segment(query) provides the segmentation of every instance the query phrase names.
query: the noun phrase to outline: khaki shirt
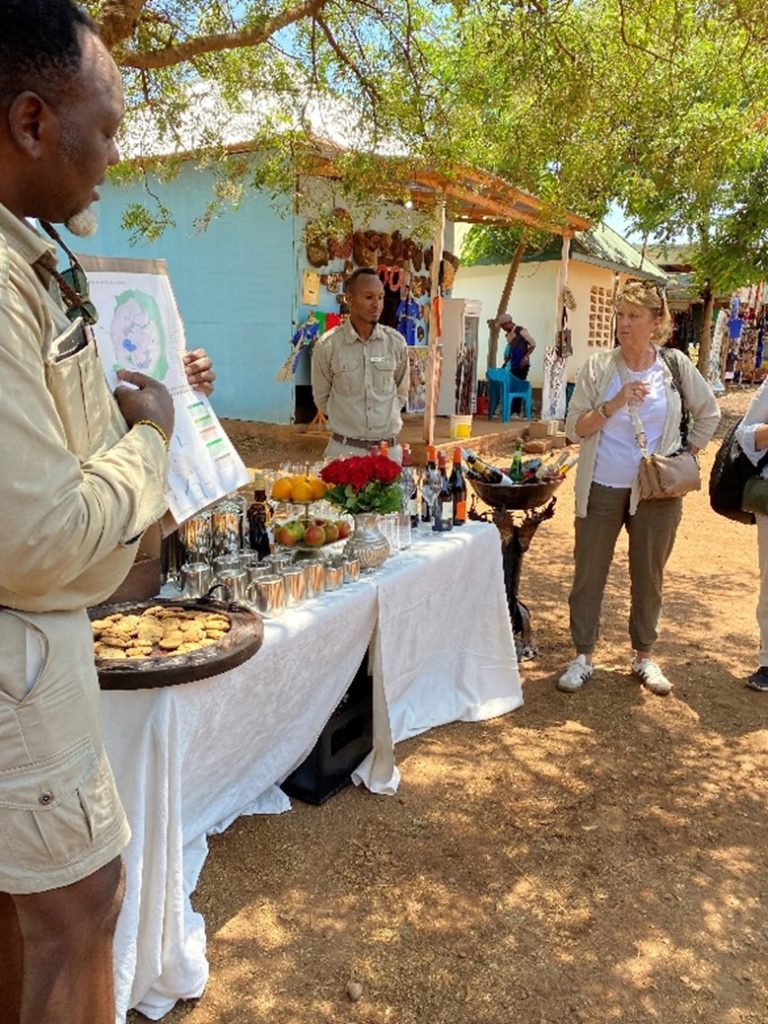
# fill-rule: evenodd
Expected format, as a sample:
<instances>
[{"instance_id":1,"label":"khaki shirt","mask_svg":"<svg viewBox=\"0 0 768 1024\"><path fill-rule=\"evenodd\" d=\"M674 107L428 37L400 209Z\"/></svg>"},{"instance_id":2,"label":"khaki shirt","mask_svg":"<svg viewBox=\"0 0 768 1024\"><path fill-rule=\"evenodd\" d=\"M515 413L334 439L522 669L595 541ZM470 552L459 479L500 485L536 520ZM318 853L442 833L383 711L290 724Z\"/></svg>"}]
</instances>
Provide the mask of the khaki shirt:
<instances>
[{"instance_id":1,"label":"khaki shirt","mask_svg":"<svg viewBox=\"0 0 768 1024\"><path fill-rule=\"evenodd\" d=\"M318 409L326 415L333 431L346 437L375 441L398 436L402 426L400 411L408 397L408 355L405 340L398 331L376 324L367 342L361 339L348 318L344 323L323 335L312 348L312 380L313 398Z\"/></svg>"},{"instance_id":2,"label":"khaki shirt","mask_svg":"<svg viewBox=\"0 0 768 1024\"><path fill-rule=\"evenodd\" d=\"M151 427L139 426L129 431L104 376L91 330L85 330L80 320L69 322L62 309L56 287L46 268L55 266L55 248L0 204L0 510L0 605L33 612L76 609L95 604L109 596L125 577L136 555L136 538L163 514L167 455L160 435Z\"/></svg>"}]
</instances>

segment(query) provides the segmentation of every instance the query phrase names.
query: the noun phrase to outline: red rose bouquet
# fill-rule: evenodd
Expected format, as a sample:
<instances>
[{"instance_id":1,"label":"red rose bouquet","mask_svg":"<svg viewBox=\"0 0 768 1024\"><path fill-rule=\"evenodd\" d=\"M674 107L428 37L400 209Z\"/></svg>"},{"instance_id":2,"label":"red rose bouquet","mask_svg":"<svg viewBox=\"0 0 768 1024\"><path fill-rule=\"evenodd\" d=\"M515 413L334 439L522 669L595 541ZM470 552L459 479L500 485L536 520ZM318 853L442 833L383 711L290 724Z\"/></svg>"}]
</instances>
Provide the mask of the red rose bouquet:
<instances>
[{"instance_id":1,"label":"red rose bouquet","mask_svg":"<svg viewBox=\"0 0 768 1024\"><path fill-rule=\"evenodd\" d=\"M385 456L370 455L362 457L352 457L334 460L320 471L321 479L331 487L324 496L325 500L352 514L373 513L384 514L400 510L402 503L402 491L399 485L401 470L400 465Z\"/></svg>"}]
</instances>

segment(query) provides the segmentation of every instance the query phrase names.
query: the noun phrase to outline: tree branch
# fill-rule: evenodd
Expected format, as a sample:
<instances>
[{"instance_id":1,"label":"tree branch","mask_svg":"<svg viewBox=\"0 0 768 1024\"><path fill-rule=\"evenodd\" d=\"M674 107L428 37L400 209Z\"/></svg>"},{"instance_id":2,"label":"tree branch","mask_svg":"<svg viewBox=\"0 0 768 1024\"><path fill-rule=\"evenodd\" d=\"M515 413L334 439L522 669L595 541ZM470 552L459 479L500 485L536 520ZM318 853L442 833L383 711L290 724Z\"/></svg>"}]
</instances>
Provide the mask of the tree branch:
<instances>
[{"instance_id":1,"label":"tree branch","mask_svg":"<svg viewBox=\"0 0 768 1024\"><path fill-rule=\"evenodd\" d=\"M150 52L132 50L118 51L114 56L121 66L143 69L171 67L205 54L255 46L264 42L281 29L306 17L316 16L329 0L307 0L265 21L258 27L230 33L214 34L191 39L181 44ZM133 0L135 6L140 0Z\"/></svg>"},{"instance_id":2,"label":"tree branch","mask_svg":"<svg viewBox=\"0 0 768 1024\"><path fill-rule=\"evenodd\" d=\"M379 94L375 86L371 83L357 66L347 55L338 43L324 19L319 14L316 18L316 22L323 32L330 46L341 63L348 68L360 83L363 89L369 96L372 102L376 103L379 99Z\"/></svg>"}]
</instances>

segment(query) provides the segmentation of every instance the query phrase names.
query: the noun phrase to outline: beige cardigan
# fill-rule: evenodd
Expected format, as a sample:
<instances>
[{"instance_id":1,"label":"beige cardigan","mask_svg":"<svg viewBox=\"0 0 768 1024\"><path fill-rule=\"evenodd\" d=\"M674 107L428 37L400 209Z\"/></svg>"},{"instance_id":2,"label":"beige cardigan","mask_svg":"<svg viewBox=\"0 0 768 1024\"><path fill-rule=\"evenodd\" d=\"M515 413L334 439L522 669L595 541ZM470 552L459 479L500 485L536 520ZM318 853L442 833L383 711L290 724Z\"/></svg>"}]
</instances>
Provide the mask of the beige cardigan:
<instances>
[{"instance_id":1,"label":"beige cardigan","mask_svg":"<svg viewBox=\"0 0 768 1024\"><path fill-rule=\"evenodd\" d=\"M575 487L576 517L586 517L601 431L580 439L574 427L582 415L597 408L606 398L606 393L623 359L620 348L593 353L580 370L568 411L565 428L568 438L581 445ZM669 355L677 360L687 409L692 417L688 438L690 445L703 448L713 435L720 417L720 409L710 387L688 357L674 349L668 349ZM681 403L669 367L662 360L667 400L667 412L661 438L657 450L660 454L671 454L680 448ZM636 481L631 490L629 513L634 515L639 499L638 487Z\"/></svg>"}]
</instances>

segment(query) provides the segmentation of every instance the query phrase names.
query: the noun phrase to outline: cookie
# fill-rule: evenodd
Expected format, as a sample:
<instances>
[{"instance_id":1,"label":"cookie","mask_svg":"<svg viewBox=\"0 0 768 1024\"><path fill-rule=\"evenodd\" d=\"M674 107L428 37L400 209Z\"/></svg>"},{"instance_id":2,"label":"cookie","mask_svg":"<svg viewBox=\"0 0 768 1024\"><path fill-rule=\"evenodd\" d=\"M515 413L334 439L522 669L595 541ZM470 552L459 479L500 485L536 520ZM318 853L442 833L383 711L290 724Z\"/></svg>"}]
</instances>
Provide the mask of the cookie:
<instances>
[{"instance_id":1,"label":"cookie","mask_svg":"<svg viewBox=\"0 0 768 1024\"><path fill-rule=\"evenodd\" d=\"M125 659L128 657L126 652L124 649L120 648L104 646L97 653L97 657L104 660L112 660Z\"/></svg>"}]
</instances>

